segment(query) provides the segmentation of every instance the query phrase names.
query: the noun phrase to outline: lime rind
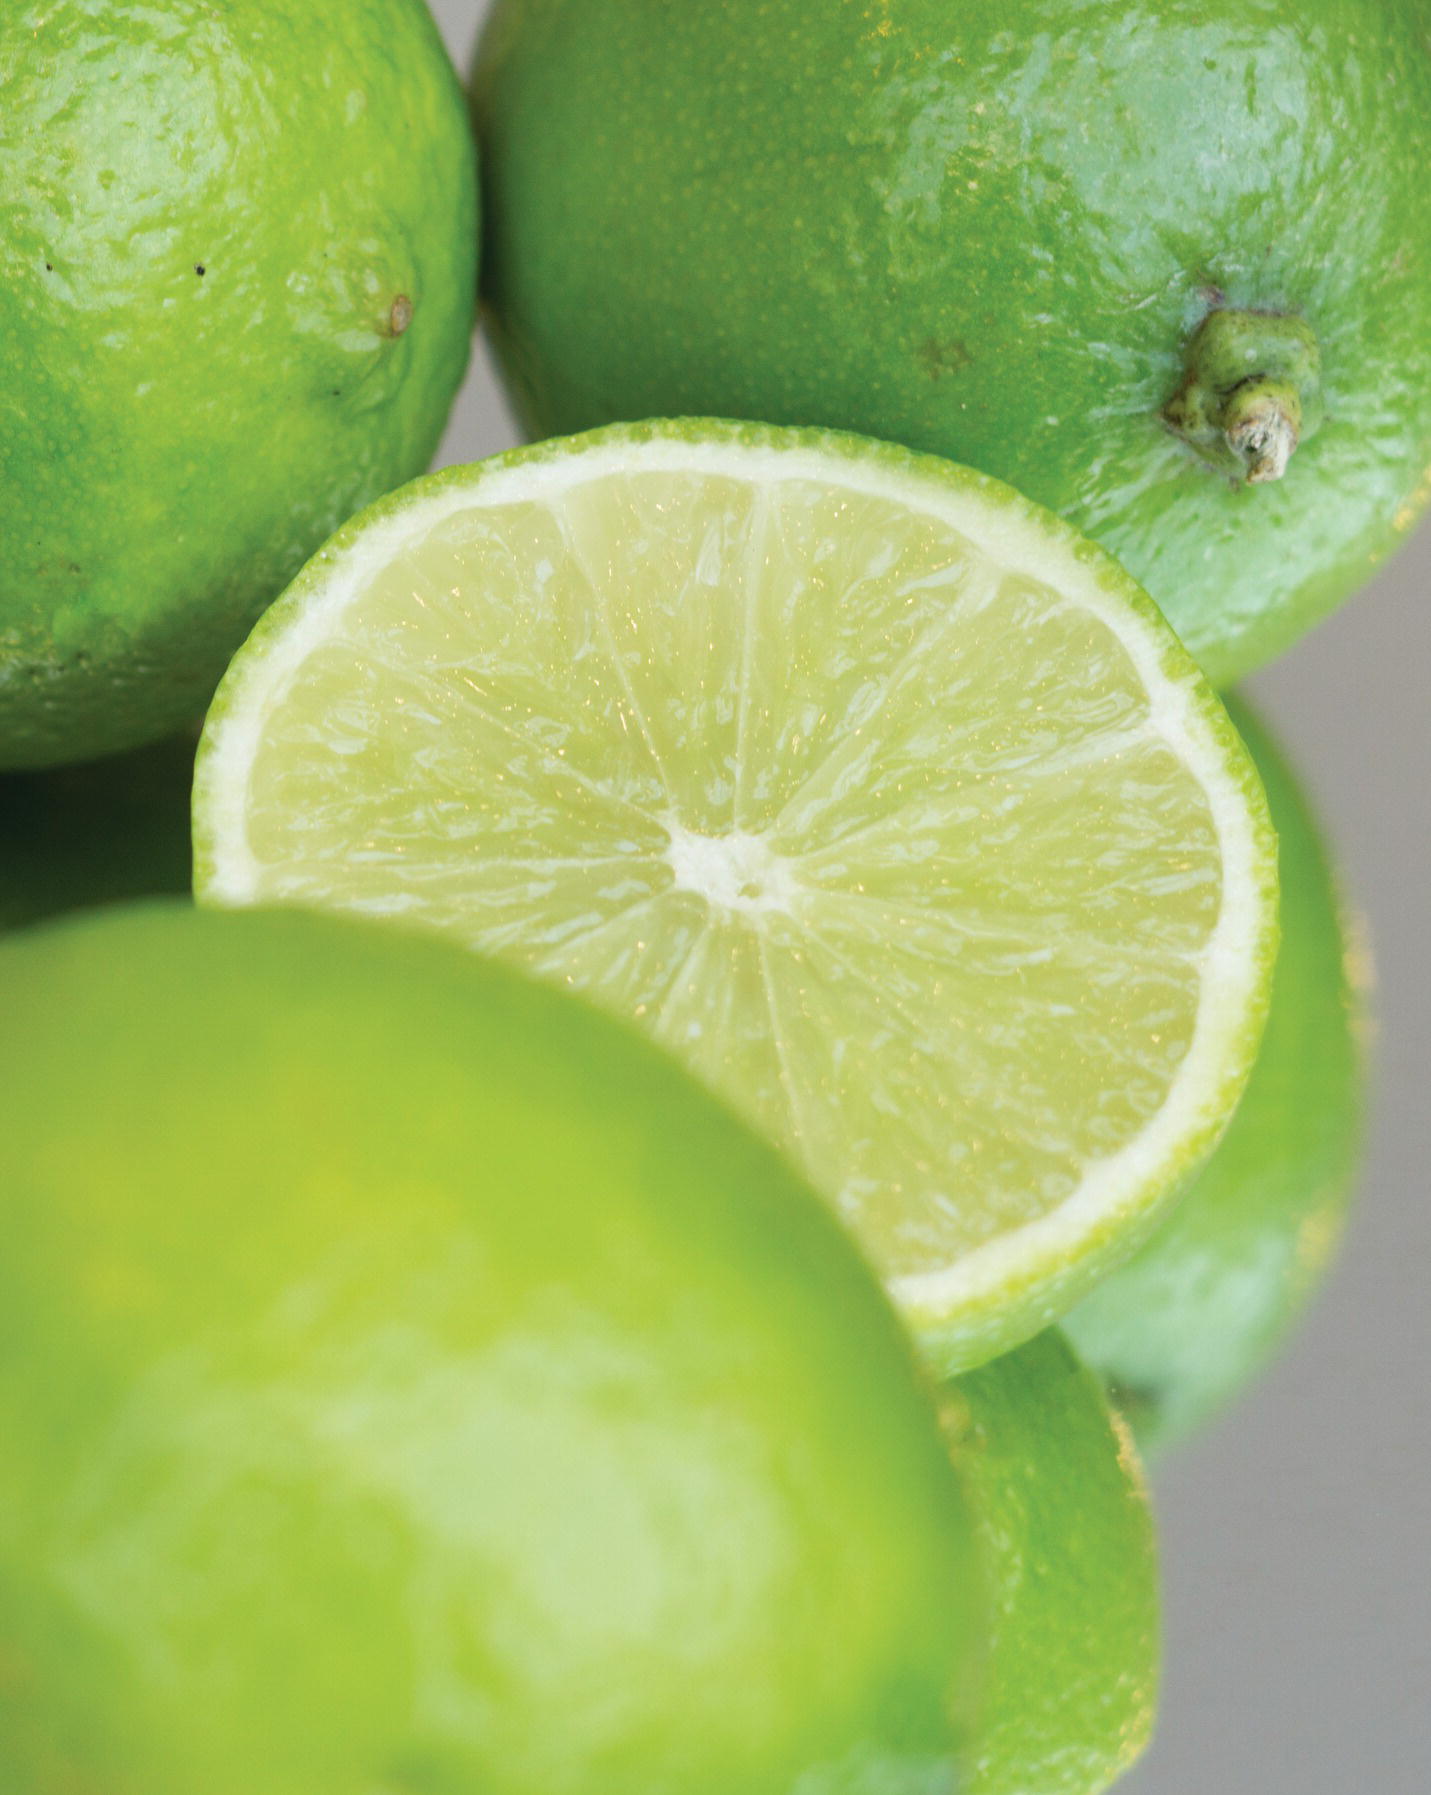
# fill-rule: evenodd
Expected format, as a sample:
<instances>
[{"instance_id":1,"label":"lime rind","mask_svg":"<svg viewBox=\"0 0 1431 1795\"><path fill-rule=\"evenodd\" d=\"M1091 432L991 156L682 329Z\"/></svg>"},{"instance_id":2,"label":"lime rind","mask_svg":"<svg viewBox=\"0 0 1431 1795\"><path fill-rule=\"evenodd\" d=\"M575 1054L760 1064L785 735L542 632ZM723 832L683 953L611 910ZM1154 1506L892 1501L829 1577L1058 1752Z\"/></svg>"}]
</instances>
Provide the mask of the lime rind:
<instances>
[{"instance_id":1,"label":"lime rind","mask_svg":"<svg viewBox=\"0 0 1431 1795\"><path fill-rule=\"evenodd\" d=\"M981 1585L971 1521L907 1336L851 1240L777 1154L637 1031L576 998L440 942L307 914L207 914L168 902L54 925L0 942L9 1029L0 1034L0 1080L14 1104L0 1133L3 1495L0 1505L0 1658L24 1673L0 1677L0 1789L235 1794L378 1790L747 1792L951 1790L960 1731L957 1703L983 1658Z\"/></svg>"},{"instance_id":2,"label":"lime rind","mask_svg":"<svg viewBox=\"0 0 1431 1795\"><path fill-rule=\"evenodd\" d=\"M1258 1061L1228 1129L1174 1212L1139 1250L1064 1317L1064 1329L1124 1407L1144 1454L1158 1458L1220 1413L1279 1352L1336 1260L1364 1151L1373 968L1364 929L1308 794L1275 738L1251 708L1235 697L1227 707L1259 769L1279 833L1282 939Z\"/></svg>"},{"instance_id":3,"label":"lime rind","mask_svg":"<svg viewBox=\"0 0 1431 1795\"><path fill-rule=\"evenodd\" d=\"M1150 1741L1156 1717L1161 1667L1160 1595L1155 1523L1144 1468L1122 1417L1110 1406L1098 1377L1083 1366L1060 1333L1051 1330L999 1359L943 1384L938 1392L946 1439L974 1520L990 1591L991 1625L983 1698L971 1735L965 1795L1098 1795L1132 1766Z\"/></svg>"},{"instance_id":4,"label":"lime rind","mask_svg":"<svg viewBox=\"0 0 1431 1795\"><path fill-rule=\"evenodd\" d=\"M195 780L195 890L207 903L238 904L272 900L248 837L248 778L266 731L311 652L328 640L370 576L414 550L448 516L507 503L556 500L608 472L735 473L748 482L806 478L925 515L956 531L997 568L1039 582L1105 626L1126 653L1148 698L1150 726L1201 785L1222 862L1222 898L1216 922L1199 955L1200 991L1189 1046L1156 1116L1128 1145L1089 1168L1079 1189L1052 1212L973 1247L950 1265L890 1279L894 1294L942 1369L975 1363L1043 1328L1139 1242L1215 1143L1250 1070L1265 1013L1275 942L1276 845L1256 771L1219 702L1150 600L1106 554L1000 482L929 456L839 433L701 420L616 426L506 454L473 467L448 469L387 497L346 525L262 620L220 687L200 751Z\"/></svg>"}]
</instances>

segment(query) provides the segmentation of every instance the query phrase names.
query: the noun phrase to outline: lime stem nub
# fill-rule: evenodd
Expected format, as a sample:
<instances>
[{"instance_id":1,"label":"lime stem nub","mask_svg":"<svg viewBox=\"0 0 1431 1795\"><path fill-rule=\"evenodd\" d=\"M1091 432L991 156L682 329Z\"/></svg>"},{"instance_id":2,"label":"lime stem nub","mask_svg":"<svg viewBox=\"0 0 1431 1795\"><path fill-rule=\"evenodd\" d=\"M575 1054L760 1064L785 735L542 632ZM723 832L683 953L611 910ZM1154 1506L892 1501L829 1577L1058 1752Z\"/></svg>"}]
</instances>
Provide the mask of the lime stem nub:
<instances>
[{"instance_id":1,"label":"lime stem nub","mask_svg":"<svg viewBox=\"0 0 1431 1795\"><path fill-rule=\"evenodd\" d=\"M1296 447L1314 432L1321 418L1320 355L1315 333L1301 317L1220 307L1208 313L1187 342L1182 381L1163 409L1163 419L1199 456L1238 483L1259 484L1281 479Z\"/></svg>"}]
</instances>

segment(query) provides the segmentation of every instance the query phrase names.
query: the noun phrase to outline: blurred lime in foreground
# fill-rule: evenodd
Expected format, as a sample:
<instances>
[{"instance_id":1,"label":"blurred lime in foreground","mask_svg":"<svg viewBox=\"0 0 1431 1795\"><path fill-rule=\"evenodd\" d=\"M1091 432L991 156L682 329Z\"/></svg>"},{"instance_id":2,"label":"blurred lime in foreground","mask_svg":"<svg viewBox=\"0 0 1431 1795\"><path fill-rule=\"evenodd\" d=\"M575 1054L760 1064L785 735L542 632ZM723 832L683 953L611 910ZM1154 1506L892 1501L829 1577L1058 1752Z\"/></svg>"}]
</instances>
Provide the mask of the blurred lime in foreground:
<instances>
[{"instance_id":1,"label":"blurred lime in foreground","mask_svg":"<svg viewBox=\"0 0 1431 1795\"><path fill-rule=\"evenodd\" d=\"M1365 973L1314 817L1276 746L1246 706L1237 702L1232 712L1260 770L1279 837L1282 938L1267 1025L1257 1063L1229 1130L1188 1194L1151 1240L1066 1318L1067 1329L1086 1359L1103 1372L1145 1449L1165 1447L1196 1427L1246 1383L1274 1352L1326 1273L1337 1247L1360 1155L1363 1113L1363 1031L1358 1000Z\"/></svg>"},{"instance_id":2,"label":"blurred lime in foreground","mask_svg":"<svg viewBox=\"0 0 1431 1795\"><path fill-rule=\"evenodd\" d=\"M165 736L199 713L246 630L312 551L352 510L428 465L467 361L475 292L475 161L460 88L423 0L344 0L340 18L306 0L167 0L162 7L108 0L8 0L0 13L0 537L0 768L78 761Z\"/></svg>"},{"instance_id":3,"label":"blurred lime in foreground","mask_svg":"<svg viewBox=\"0 0 1431 1795\"><path fill-rule=\"evenodd\" d=\"M93 763L38 772L0 774L0 932L70 910L126 899L188 892L191 884L189 813L195 743L191 735Z\"/></svg>"},{"instance_id":4,"label":"blurred lime in foreground","mask_svg":"<svg viewBox=\"0 0 1431 1795\"><path fill-rule=\"evenodd\" d=\"M8 1116L0 1141L0 1665L0 1785L11 1795L65 1795L82 1788L164 1795L312 1795L315 1790L508 1795L803 1795L944 1795L953 1789L957 1710L977 1684L982 1602L971 1520L907 1340L856 1250L780 1159L641 1039L567 997L436 944L311 916L216 916L164 905L35 930L0 945L0 1078Z\"/></svg>"},{"instance_id":5,"label":"blurred lime in foreground","mask_svg":"<svg viewBox=\"0 0 1431 1795\"><path fill-rule=\"evenodd\" d=\"M1275 921L1275 852L1256 775L1222 708L1150 602L1112 562L1054 518L982 475L863 438L686 420L593 432L418 481L354 521L311 564L238 655L211 709L195 775L196 890L210 904L295 903L421 923L578 990L645 1028L792 1156L860 1237L942 1370L957 1370L1040 1330L1151 1228L1163 1199L1211 1146L1241 1090L1262 1021Z\"/></svg>"},{"instance_id":6,"label":"blurred lime in foreground","mask_svg":"<svg viewBox=\"0 0 1431 1795\"><path fill-rule=\"evenodd\" d=\"M1155 1715L1160 1656L1159 1593L1153 1524L1139 1458L1095 1375L1081 1366L1063 1339L1050 1333L944 1386L942 1411L948 1439L992 1579L993 1629L983 1708L971 1745L965 1795L1097 1795L1128 1769L1149 1741Z\"/></svg>"}]
</instances>

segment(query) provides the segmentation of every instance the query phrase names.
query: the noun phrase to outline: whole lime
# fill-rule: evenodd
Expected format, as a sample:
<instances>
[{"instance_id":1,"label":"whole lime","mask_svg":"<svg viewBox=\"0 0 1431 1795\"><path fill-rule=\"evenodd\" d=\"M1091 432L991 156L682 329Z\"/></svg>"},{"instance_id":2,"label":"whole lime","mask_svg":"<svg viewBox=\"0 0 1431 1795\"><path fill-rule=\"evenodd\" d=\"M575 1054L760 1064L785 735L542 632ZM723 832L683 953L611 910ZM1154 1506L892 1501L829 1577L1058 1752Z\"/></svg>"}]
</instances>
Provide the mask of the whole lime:
<instances>
[{"instance_id":1,"label":"whole lime","mask_svg":"<svg viewBox=\"0 0 1431 1795\"><path fill-rule=\"evenodd\" d=\"M1099 1795L1136 1761L1151 1736L1156 1710L1160 1654L1158 1570L1154 1527L1142 1464L1095 1374L1081 1365L1060 1334L1046 1333L1017 1350L948 1382L942 1389L944 1425L985 1560L991 1596L990 1646L978 1723L969 1744L965 1795Z\"/></svg>"},{"instance_id":2,"label":"whole lime","mask_svg":"<svg viewBox=\"0 0 1431 1795\"><path fill-rule=\"evenodd\" d=\"M854 1246L783 1161L647 1043L572 999L442 944L301 914L216 915L157 905L16 934L0 945L0 1081L7 1107L0 1147L0 1783L9 1795L315 1795L318 1790L398 1795L805 1795L947 1795L962 1701L977 1676L983 1603L970 1519L909 1343Z\"/></svg>"},{"instance_id":3,"label":"whole lime","mask_svg":"<svg viewBox=\"0 0 1431 1795\"><path fill-rule=\"evenodd\" d=\"M1360 951L1310 808L1272 739L1244 704L1229 706L1261 772L1279 838L1282 939L1262 1045L1245 1093L1221 1143L1177 1208L1146 1245L1067 1315L1063 1324L1086 1359L1105 1376L1146 1451L1158 1450L1188 1434L1240 1390L1276 1350L1328 1271L1341 1237L1362 1143L1364 1069Z\"/></svg>"},{"instance_id":4,"label":"whole lime","mask_svg":"<svg viewBox=\"0 0 1431 1795\"><path fill-rule=\"evenodd\" d=\"M345 0L341 18L304 0L168 0L17 0L0 10L0 648L0 767L83 759L163 736L197 714L251 622L338 522L358 506L427 465L467 359L475 280L475 164L460 88L423 0Z\"/></svg>"},{"instance_id":5,"label":"whole lime","mask_svg":"<svg viewBox=\"0 0 1431 1795\"><path fill-rule=\"evenodd\" d=\"M1431 59L1420 0L975 0L738 0L726 5L653 5L644 0L496 0L473 84L488 203L485 282L493 333L519 413L535 432L569 431L612 419L690 413L841 426L939 452L1004 478L1098 538L1156 598L1216 683L1226 683L1283 648L1364 579L1431 497L1431 237L1422 187L1431 149Z\"/></svg>"},{"instance_id":6,"label":"whole lime","mask_svg":"<svg viewBox=\"0 0 1431 1795\"><path fill-rule=\"evenodd\" d=\"M189 808L195 749L192 737L181 737L95 762L46 770L0 774L0 932L68 911L126 899L188 892L191 882Z\"/></svg>"}]
</instances>

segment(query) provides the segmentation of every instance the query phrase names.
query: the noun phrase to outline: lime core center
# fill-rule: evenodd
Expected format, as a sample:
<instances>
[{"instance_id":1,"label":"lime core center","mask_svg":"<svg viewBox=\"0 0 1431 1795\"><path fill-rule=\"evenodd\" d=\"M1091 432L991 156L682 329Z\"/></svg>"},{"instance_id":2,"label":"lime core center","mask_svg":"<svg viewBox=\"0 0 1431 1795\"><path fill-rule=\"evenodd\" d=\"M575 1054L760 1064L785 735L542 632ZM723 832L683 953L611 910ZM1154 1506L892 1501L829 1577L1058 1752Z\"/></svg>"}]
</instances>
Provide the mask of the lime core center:
<instances>
[{"instance_id":1,"label":"lime core center","mask_svg":"<svg viewBox=\"0 0 1431 1795\"><path fill-rule=\"evenodd\" d=\"M714 909L754 912L776 910L790 912L797 889L789 860L773 852L763 838L737 830L715 837L691 831L673 819L665 823L671 840L667 855L677 888L697 893Z\"/></svg>"}]
</instances>

